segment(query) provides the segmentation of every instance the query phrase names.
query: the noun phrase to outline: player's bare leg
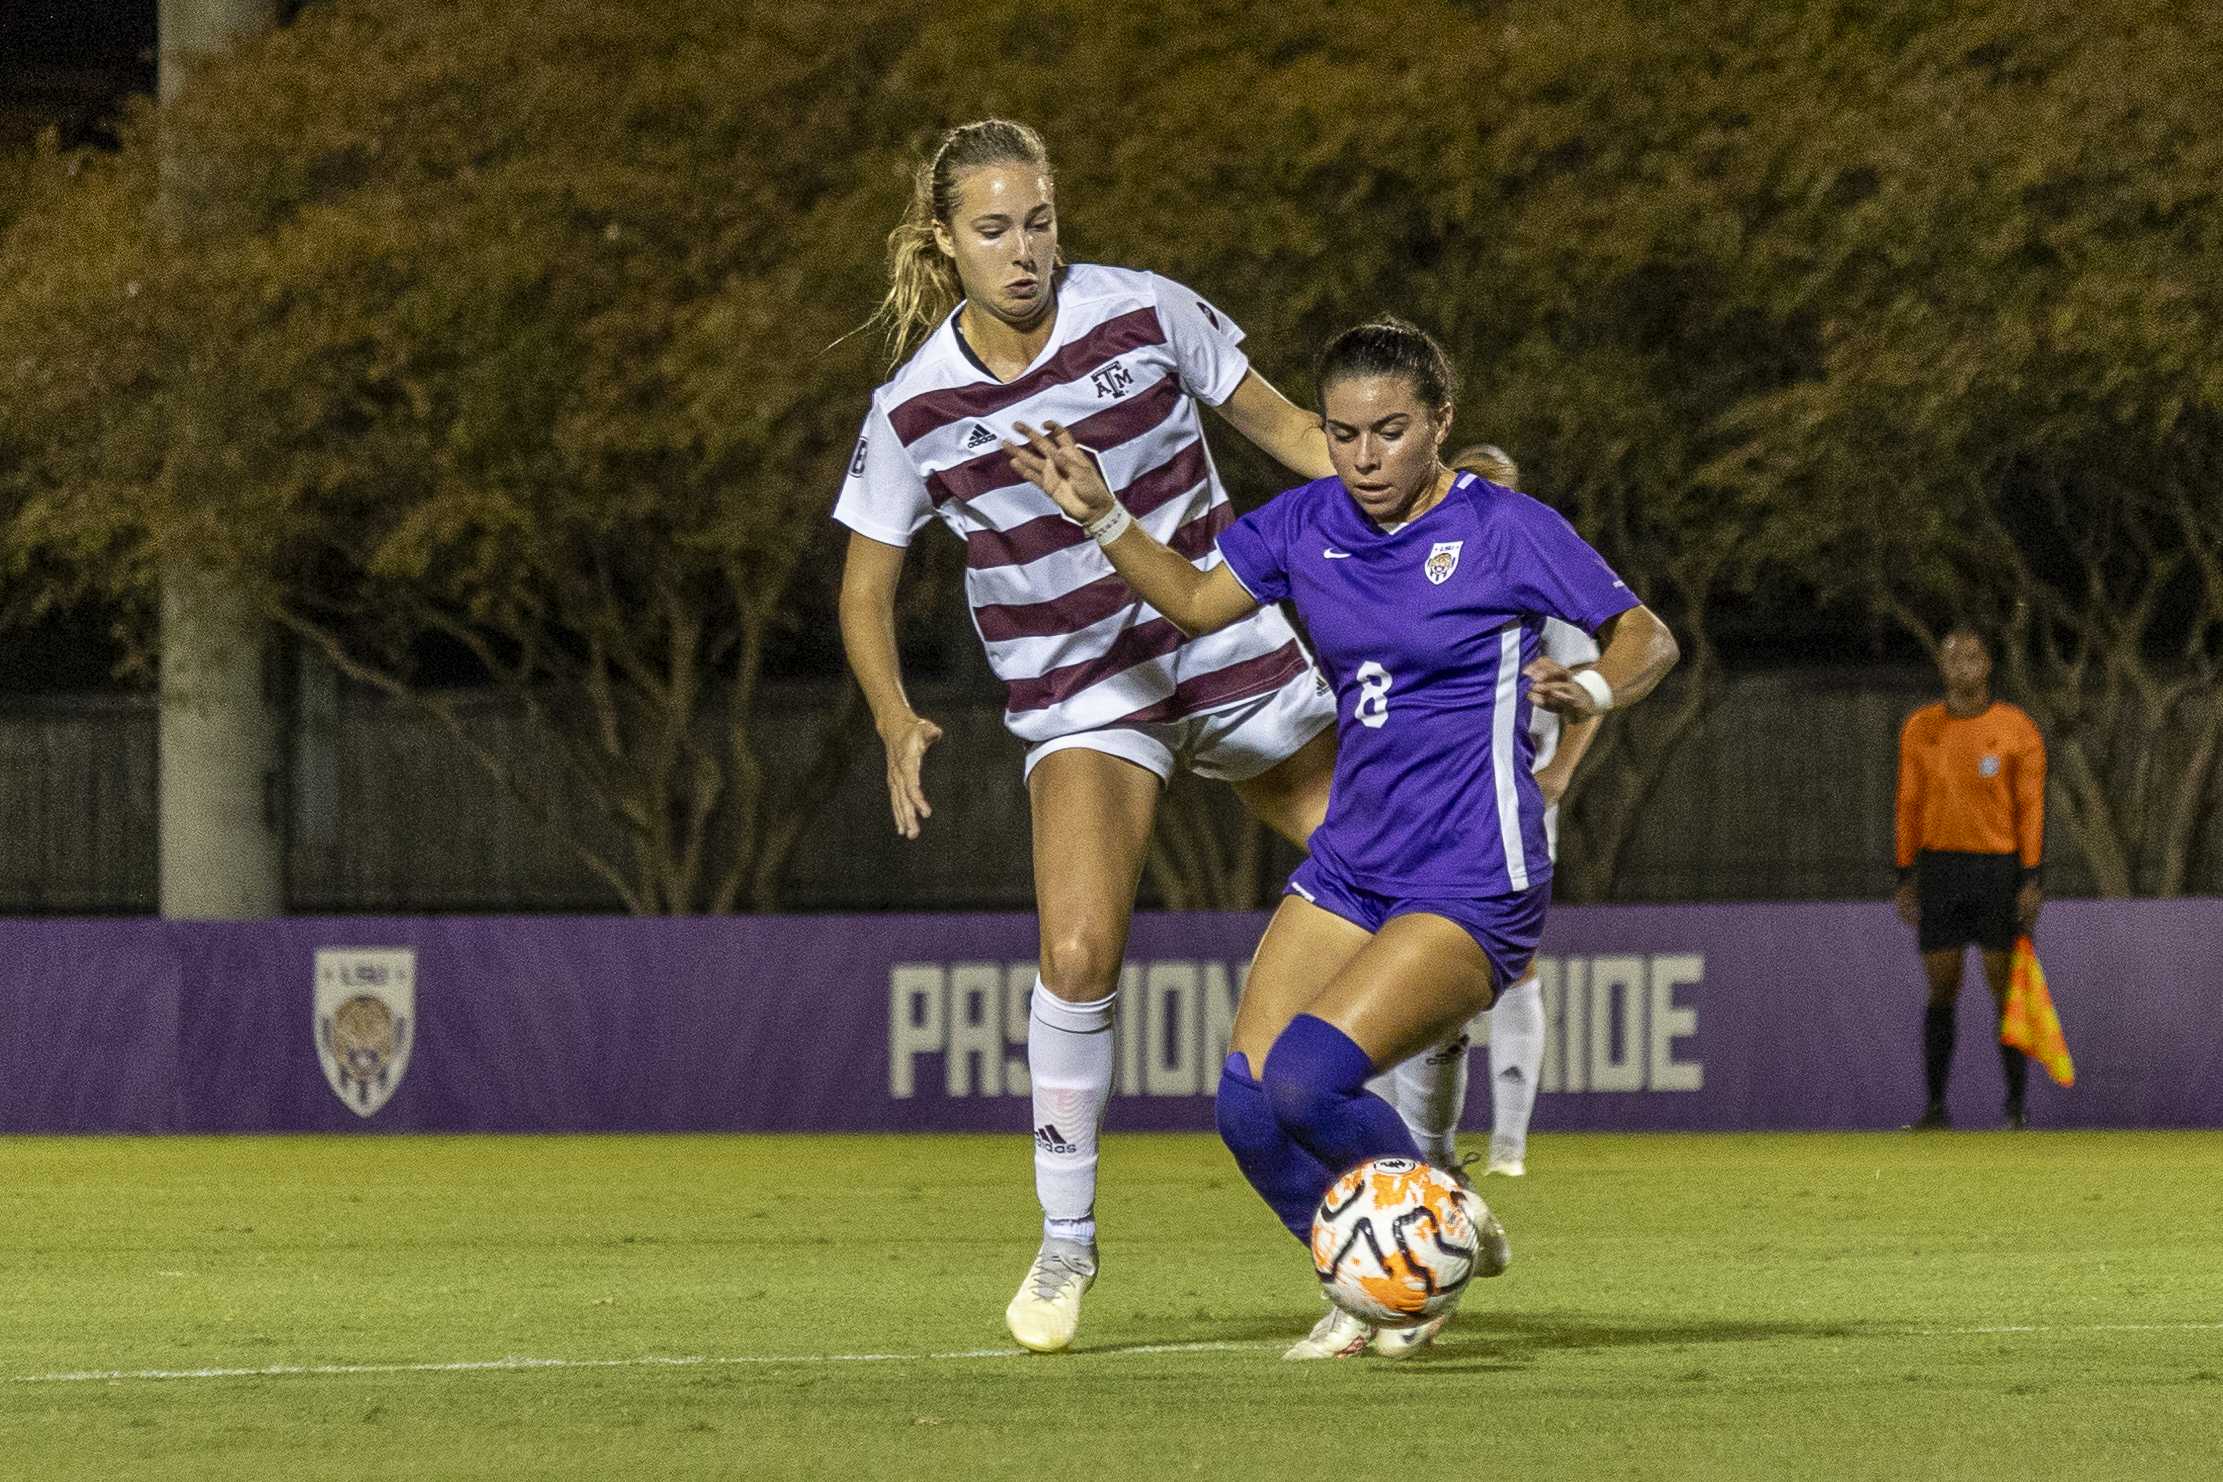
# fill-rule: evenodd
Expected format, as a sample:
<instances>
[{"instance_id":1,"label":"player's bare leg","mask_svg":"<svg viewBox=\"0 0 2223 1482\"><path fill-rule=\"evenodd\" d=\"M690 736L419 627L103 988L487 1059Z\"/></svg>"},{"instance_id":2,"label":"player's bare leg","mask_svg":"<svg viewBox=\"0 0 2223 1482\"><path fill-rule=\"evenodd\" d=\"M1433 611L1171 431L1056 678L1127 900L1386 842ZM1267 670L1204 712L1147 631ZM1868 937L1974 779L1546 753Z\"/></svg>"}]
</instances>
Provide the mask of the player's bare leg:
<instances>
[{"instance_id":1,"label":"player's bare leg","mask_svg":"<svg viewBox=\"0 0 2223 1482\"><path fill-rule=\"evenodd\" d=\"M2028 1067L2028 1061L2021 1051L2002 1044L1999 1049L2005 1083L2004 1123L2010 1130L2024 1130L2028 1125L2025 1107ZM1985 950L1980 953L1982 969L1995 1006L1995 1024L2003 1019L2011 972L2011 953Z\"/></svg>"},{"instance_id":2,"label":"player's bare leg","mask_svg":"<svg viewBox=\"0 0 2223 1482\"><path fill-rule=\"evenodd\" d=\"M1396 1063L1440 1041L1493 1003L1497 992L1494 968L1468 931L1444 917L1419 912L1392 918L1351 958L1305 1011L1341 1029L1379 1065Z\"/></svg>"},{"instance_id":3,"label":"player's bare leg","mask_svg":"<svg viewBox=\"0 0 2223 1482\"><path fill-rule=\"evenodd\" d=\"M1244 1057L1253 1076L1261 1073L1274 1040L1298 1014L1308 1012L1334 979L1374 939L1363 928L1295 895L1283 896L1254 957L1231 1031L1230 1050Z\"/></svg>"},{"instance_id":4,"label":"player's bare leg","mask_svg":"<svg viewBox=\"0 0 2223 1482\"><path fill-rule=\"evenodd\" d=\"M1924 1060L1928 1102L1924 1112L1911 1126L1911 1130L1942 1130L1952 1126L1946 1107L1946 1093L1956 1035L1955 1015L1965 953L1961 948L1931 950L1921 954L1927 986L1924 1031Z\"/></svg>"},{"instance_id":5,"label":"player's bare leg","mask_svg":"<svg viewBox=\"0 0 2223 1482\"><path fill-rule=\"evenodd\" d=\"M1301 848L1326 815L1336 749L1336 731L1330 725L1289 756L1257 776L1232 785L1247 810L1282 837Z\"/></svg>"},{"instance_id":6,"label":"player's bare leg","mask_svg":"<svg viewBox=\"0 0 2223 1482\"><path fill-rule=\"evenodd\" d=\"M1097 751L1071 747L1043 756L1028 777L1040 938L1039 973L1030 1010L1028 1043L1037 1192L1045 1214L1042 1244L1005 1317L1014 1339L1029 1349L1048 1353L1068 1347L1078 1327L1081 1301L1098 1272L1094 1214L1098 1138L1113 1074L1113 1009L1135 894L1161 787L1157 775L1131 762Z\"/></svg>"}]
</instances>

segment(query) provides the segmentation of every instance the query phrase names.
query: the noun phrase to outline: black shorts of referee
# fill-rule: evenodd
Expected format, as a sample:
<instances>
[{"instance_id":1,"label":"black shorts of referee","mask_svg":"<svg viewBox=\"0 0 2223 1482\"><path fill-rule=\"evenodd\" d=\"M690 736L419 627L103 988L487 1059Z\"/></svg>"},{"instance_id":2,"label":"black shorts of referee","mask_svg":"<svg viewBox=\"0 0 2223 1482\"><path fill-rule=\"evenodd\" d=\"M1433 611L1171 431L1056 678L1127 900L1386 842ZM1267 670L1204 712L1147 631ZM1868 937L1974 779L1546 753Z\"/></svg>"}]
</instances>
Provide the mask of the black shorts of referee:
<instances>
[{"instance_id":1,"label":"black shorts of referee","mask_svg":"<svg viewBox=\"0 0 2223 1482\"><path fill-rule=\"evenodd\" d=\"M2011 952L2019 932L2017 898L2023 876L2018 855L1923 850L1916 856L1915 877L1919 917L1916 935L1920 952L1966 948L1972 944L1987 952Z\"/></svg>"}]
</instances>

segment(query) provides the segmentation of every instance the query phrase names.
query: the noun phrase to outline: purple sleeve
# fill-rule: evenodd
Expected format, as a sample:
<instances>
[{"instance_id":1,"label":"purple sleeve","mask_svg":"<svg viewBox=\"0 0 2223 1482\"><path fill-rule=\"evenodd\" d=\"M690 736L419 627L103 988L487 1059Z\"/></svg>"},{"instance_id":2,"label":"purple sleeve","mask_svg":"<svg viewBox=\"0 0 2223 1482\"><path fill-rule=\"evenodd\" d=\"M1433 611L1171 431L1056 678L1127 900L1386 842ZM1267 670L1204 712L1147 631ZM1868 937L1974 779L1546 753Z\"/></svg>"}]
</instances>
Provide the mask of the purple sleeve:
<instances>
[{"instance_id":1,"label":"purple sleeve","mask_svg":"<svg viewBox=\"0 0 2223 1482\"><path fill-rule=\"evenodd\" d=\"M1514 593L1527 610L1559 618L1593 635L1606 621L1640 604L1638 598L1560 513L1526 496L1514 494L1516 514L1509 553Z\"/></svg>"},{"instance_id":2,"label":"purple sleeve","mask_svg":"<svg viewBox=\"0 0 2223 1482\"><path fill-rule=\"evenodd\" d=\"M1285 557L1288 496L1284 495L1237 520L1218 536L1218 549L1229 569L1253 598L1263 605L1287 599L1289 588Z\"/></svg>"}]
</instances>

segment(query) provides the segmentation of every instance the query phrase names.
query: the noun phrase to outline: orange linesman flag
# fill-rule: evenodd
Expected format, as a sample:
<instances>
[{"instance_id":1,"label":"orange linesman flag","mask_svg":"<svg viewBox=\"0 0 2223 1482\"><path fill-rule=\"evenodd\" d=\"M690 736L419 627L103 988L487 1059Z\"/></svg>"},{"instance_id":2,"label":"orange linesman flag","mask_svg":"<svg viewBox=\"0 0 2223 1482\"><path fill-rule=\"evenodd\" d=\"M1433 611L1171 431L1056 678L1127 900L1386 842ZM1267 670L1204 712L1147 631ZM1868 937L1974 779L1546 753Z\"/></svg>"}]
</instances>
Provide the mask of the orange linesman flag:
<instances>
[{"instance_id":1,"label":"orange linesman flag","mask_svg":"<svg viewBox=\"0 0 2223 1482\"><path fill-rule=\"evenodd\" d=\"M2011 961L2010 979L2001 1026L2001 1042L2037 1060L2056 1083L2065 1087L2074 1085L2074 1068L2034 945L2029 935L2017 938Z\"/></svg>"}]
</instances>

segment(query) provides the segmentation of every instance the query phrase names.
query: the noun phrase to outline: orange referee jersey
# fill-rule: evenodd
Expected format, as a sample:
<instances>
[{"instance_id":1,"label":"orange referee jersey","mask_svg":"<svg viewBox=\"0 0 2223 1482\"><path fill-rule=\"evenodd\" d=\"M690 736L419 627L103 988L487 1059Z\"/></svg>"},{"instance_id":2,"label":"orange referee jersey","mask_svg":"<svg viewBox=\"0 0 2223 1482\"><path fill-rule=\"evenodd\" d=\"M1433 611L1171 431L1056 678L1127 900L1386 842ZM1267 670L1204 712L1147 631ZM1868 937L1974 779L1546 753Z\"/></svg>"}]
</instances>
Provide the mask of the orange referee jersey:
<instances>
[{"instance_id":1,"label":"orange referee jersey","mask_svg":"<svg viewBox=\"0 0 2223 1482\"><path fill-rule=\"evenodd\" d=\"M1910 716L1902 730L1896 814L1896 861L1899 868L1909 868L1923 850L1997 854L2018 853L2024 869L2037 869L2042 857L2045 748L2037 728L2022 709L1997 700L1975 717L1954 717L1942 701L1921 708Z\"/></svg>"}]
</instances>

